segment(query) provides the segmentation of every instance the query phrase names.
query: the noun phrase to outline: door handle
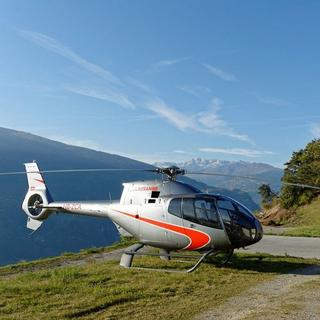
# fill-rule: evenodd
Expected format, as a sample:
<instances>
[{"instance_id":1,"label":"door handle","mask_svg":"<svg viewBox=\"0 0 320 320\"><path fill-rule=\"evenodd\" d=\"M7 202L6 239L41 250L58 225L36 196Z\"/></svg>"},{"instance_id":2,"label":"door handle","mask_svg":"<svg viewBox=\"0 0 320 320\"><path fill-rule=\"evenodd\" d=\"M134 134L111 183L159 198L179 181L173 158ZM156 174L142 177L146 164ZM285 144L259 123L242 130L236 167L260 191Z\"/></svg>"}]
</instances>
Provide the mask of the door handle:
<instances>
[{"instance_id":1,"label":"door handle","mask_svg":"<svg viewBox=\"0 0 320 320\"><path fill-rule=\"evenodd\" d=\"M190 228L195 228L195 225L194 224L190 224Z\"/></svg>"}]
</instances>

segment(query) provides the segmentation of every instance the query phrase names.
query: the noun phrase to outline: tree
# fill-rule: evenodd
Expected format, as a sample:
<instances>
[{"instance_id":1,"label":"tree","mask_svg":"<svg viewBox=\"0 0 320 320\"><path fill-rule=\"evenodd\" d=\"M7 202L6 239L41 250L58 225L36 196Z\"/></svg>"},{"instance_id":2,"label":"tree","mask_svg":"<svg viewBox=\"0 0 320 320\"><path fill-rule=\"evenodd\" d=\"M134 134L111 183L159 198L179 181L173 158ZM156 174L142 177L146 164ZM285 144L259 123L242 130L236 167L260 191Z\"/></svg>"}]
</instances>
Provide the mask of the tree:
<instances>
[{"instance_id":1,"label":"tree","mask_svg":"<svg viewBox=\"0 0 320 320\"><path fill-rule=\"evenodd\" d=\"M293 153L290 161L285 164L284 174L282 178L282 182L304 184L318 186L320 185L320 139L315 139L306 146L305 148ZM303 205L308 203L319 194L318 190L307 188L303 188L296 186L284 185L281 190L280 199L281 204L283 207L288 209L292 207Z\"/></svg>"},{"instance_id":2,"label":"tree","mask_svg":"<svg viewBox=\"0 0 320 320\"><path fill-rule=\"evenodd\" d=\"M271 189L269 185L267 184L262 184L258 189L258 193L260 194L262 203L264 205L270 204L271 201L274 196L274 194Z\"/></svg>"}]
</instances>

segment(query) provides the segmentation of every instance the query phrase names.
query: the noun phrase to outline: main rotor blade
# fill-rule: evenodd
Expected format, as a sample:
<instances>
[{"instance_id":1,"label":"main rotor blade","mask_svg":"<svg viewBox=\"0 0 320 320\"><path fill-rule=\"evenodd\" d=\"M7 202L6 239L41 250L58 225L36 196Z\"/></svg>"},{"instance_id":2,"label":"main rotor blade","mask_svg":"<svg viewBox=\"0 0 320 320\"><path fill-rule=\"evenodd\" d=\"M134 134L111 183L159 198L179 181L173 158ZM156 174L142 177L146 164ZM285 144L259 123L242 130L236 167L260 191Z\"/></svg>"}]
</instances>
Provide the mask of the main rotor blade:
<instances>
[{"instance_id":1,"label":"main rotor blade","mask_svg":"<svg viewBox=\"0 0 320 320\"><path fill-rule=\"evenodd\" d=\"M217 176L226 177L239 178L253 180L257 181L264 182L264 181L255 177L250 176L234 175L228 174L214 173L196 172L188 172L188 171L184 174L187 175L200 175Z\"/></svg>"},{"instance_id":2,"label":"main rotor blade","mask_svg":"<svg viewBox=\"0 0 320 320\"><path fill-rule=\"evenodd\" d=\"M49 170L42 170L38 172L43 173L63 173L92 172L156 172L156 170L154 169L114 169L96 168L98 169L92 168L94 169L69 169ZM17 171L15 172L0 172L0 176L20 175L24 175L27 173L24 171ZM39 173L37 172L28 172L31 173Z\"/></svg>"},{"instance_id":3,"label":"main rotor blade","mask_svg":"<svg viewBox=\"0 0 320 320\"><path fill-rule=\"evenodd\" d=\"M304 188L308 188L320 190L320 186L316 186L304 184L296 183L282 182L283 185L295 186Z\"/></svg>"},{"instance_id":4,"label":"main rotor blade","mask_svg":"<svg viewBox=\"0 0 320 320\"><path fill-rule=\"evenodd\" d=\"M245 179L252 180L263 183L270 184L258 178L249 176L234 175L215 173L195 172L186 172L186 175L205 175L214 176L229 177ZM281 182L282 185L286 185L299 187L304 188L308 188L320 190L320 186L316 186L305 184L297 183Z\"/></svg>"}]
</instances>

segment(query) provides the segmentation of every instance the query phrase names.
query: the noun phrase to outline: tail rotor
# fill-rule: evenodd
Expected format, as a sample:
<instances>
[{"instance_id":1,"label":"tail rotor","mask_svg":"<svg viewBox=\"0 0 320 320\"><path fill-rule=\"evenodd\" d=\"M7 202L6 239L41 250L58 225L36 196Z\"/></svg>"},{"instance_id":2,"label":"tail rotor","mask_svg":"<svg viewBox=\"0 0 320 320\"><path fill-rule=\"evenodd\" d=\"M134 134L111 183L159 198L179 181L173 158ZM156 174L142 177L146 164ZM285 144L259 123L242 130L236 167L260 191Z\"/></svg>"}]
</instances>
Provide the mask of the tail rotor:
<instances>
[{"instance_id":1,"label":"tail rotor","mask_svg":"<svg viewBox=\"0 0 320 320\"><path fill-rule=\"evenodd\" d=\"M43 178L37 164L35 162L31 163L26 163L25 165L29 188L24 200L22 206L23 211L27 214L28 218L27 223L27 228L31 229L35 231L40 227L45 219L47 219L51 212L45 207L49 204L50 196Z\"/></svg>"}]
</instances>

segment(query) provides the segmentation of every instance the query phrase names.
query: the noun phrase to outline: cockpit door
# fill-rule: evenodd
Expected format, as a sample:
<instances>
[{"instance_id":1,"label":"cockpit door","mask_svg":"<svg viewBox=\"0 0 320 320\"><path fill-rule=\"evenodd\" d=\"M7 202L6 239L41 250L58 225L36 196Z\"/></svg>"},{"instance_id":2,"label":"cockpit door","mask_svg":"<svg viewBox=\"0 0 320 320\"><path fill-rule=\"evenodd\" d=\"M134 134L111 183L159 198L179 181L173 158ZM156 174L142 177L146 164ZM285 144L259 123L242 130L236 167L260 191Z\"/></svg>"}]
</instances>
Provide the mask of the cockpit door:
<instances>
[{"instance_id":1,"label":"cockpit door","mask_svg":"<svg viewBox=\"0 0 320 320\"><path fill-rule=\"evenodd\" d=\"M181 207L182 203L182 199L180 198L176 198L171 200L168 206L167 221L167 223L171 225L171 230L168 230L167 233L168 244L174 249L181 249L187 246L189 242L188 238L184 235L184 227L183 223ZM172 230L176 229L176 231Z\"/></svg>"},{"instance_id":2,"label":"cockpit door","mask_svg":"<svg viewBox=\"0 0 320 320\"><path fill-rule=\"evenodd\" d=\"M198 250L207 247L212 247L217 241L217 245L220 242L219 237L216 232L217 231L219 233L224 231L220 230L216 230L211 219L211 211L210 202L203 198L186 198L188 197L182 199L182 205L183 223L187 232L188 232L190 239L190 243L188 247L189 250ZM190 231L193 230L194 232Z\"/></svg>"},{"instance_id":3,"label":"cockpit door","mask_svg":"<svg viewBox=\"0 0 320 320\"><path fill-rule=\"evenodd\" d=\"M214 197L210 196L198 197L185 197L173 199L170 202L168 207L167 222L178 227L174 232L168 232L169 242L172 243L179 244L180 248L187 248L190 250L195 250L213 246L218 249L228 247L230 242L224 231L219 214L218 215ZM180 237L182 233L184 236Z\"/></svg>"},{"instance_id":4,"label":"cockpit door","mask_svg":"<svg viewBox=\"0 0 320 320\"><path fill-rule=\"evenodd\" d=\"M199 222L196 216L194 205L194 199L192 198L183 198L182 201L182 206L183 222L185 227L190 228L198 229L200 226Z\"/></svg>"}]
</instances>

